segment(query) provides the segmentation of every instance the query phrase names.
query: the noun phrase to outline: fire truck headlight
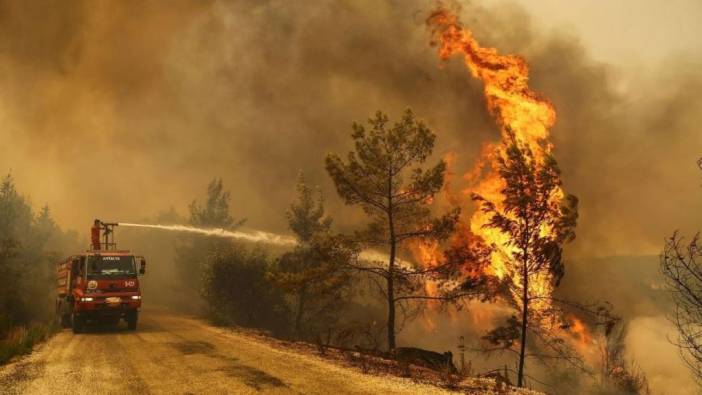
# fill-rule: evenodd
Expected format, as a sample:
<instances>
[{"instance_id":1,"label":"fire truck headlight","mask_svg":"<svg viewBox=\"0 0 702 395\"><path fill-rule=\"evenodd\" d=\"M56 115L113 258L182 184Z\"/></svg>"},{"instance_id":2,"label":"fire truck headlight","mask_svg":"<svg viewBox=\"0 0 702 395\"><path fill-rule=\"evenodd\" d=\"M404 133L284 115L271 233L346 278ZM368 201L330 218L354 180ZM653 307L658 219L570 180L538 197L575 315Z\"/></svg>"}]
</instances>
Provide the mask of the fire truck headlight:
<instances>
[{"instance_id":1,"label":"fire truck headlight","mask_svg":"<svg viewBox=\"0 0 702 395\"><path fill-rule=\"evenodd\" d=\"M83 302L91 302L95 299L91 297L82 297L80 300Z\"/></svg>"},{"instance_id":2,"label":"fire truck headlight","mask_svg":"<svg viewBox=\"0 0 702 395\"><path fill-rule=\"evenodd\" d=\"M139 295L135 295L131 296L131 299L136 300L140 300L141 298L141 296Z\"/></svg>"}]
</instances>

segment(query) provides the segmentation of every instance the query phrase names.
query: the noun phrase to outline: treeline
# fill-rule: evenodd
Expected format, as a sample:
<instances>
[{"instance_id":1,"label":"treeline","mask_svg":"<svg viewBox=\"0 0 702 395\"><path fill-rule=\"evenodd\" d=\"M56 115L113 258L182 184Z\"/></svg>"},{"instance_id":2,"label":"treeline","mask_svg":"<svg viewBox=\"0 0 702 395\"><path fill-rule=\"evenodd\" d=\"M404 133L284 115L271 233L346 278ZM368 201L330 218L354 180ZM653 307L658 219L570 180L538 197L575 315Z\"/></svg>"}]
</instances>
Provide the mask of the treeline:
<instances>
[{"instance_id":1,"label":"treeline","mask_svg":"<svg viewBox=\"0 0 702 395\"><path fill-rule=\"evenodd\" d=\"M332 231L332 222L325 212L321 194L308 186L301 175L298 184L298 196L286 213L290 229L296 236L298 244L292 251L276 251L268 246L250 246L243 243L204 237L186 237L177 244L176 263L183 283L195 284L193 273L200 273L200 292L206 302L206 307L212 319L219 324L233 324L267 330L278 336L327 343L347 343L365 337L360 343L369 348L379 348L381 343L381 306L361 296L360 283L364 280L350 271L348 266L358 251L357 246L349 239ZM241 224L243 220L235 220L228 215L229 195L224 191L221 180L214 180L209 187L206 202L202 207L197 203L191 205L191 223L206 227L224 227L228 224ZM379 324L363 327L373 321Z\"/></svg>"},{"instance_id":2,"label":"treeline","mask_svg":"<svg viewBox=\"0 0 702 395\"><path fill-rule=\"evenodd\" d=\"M63 232L53 220L48 206L44 206L36 212L26 198L17 191L12 177L7 175L0 186L0 363L18 353L29 351L33 343L45 337L54 318L55 283L56 284L54 263L63 255L80 247L77 232Z\"/></svg>"},{"instance_id":3,"label":"treeline","mask_svg":"<svg viewBox=\"0 0 702 395\"><path fill-rule=\"evenodd\" d=\"M177 243L175 262L183 284L187 284L203 296L212 318L219 322L266 329L277 335L330 344L359 346L377 350L396 349L396 335L406 321L416 315L421 307L416 301L437 297L424 293L424 279L429 275L439 275L445 267L429 271L424 268L408 265L408 245L412 241L441 242L449 237L458 219L457 208L436 217L430 208L432 198L443 188L446 165L441 159L424 170L421 166L430 158L436 135L408 110L397 123L391 125L387 116L379 112L370 120L368 127L354 123L353 137L358 151L347 162L332 154L326 160L327 171L335 183L340 196L347 204L357 205L370 217L368 226L351 234L338 234L333 229L333 220L324 208L324 198L319 190L309 185L301 174L297 186L297 195L285 214L290 230L297 238L297 246L291 251L282 251L278 254L269 246L251 247L227 240L195 236L182 237ZM244 224L245 220L232 218L229 207L231 197L219 180L214 180L208 187L205 200L191 203L189 224L202 227L234 229ZM364 255L364 251L379 251L375 256Z\"/></svg>"},{"instance_id":4,"label":"treeline","mask_svg":"<svg viewBox=\"0 0 702 395\"><path fill-rule=\"evenodd\" d=\"M277 336L339 346L384 351L391 357L398 348L396 338L403 325L419 315L428 302L465 306L465 302L475 300L510 307L514 313L504 317L504 322L477 339L486 354L510 352L517 356L515 367L508 372L520 387L534 380L525 369L529 360L582 375L598 371L597 379L589 381L594 393L647 393L646 376L624 359L624 327L607 305L589 305L552 297L565 272L563 246L574 239L577 220L577 198L562 194L560 172L555 160L550 154L539 160L530 147L514 139L503 142L504 156L497 161L502 201L493 196L472 195L477 206L490 220L483 226L508 237L508 253L470 233L460 220L460 209L437 210L435 203L445 183L446 164L442 159L430 164L436 135L409 110L394 124L380 111L364 125L354 123L351 135L354 149L345 156L329 154L324 165L341 199L348 205L359 207L367 219L367 225L349 234L335 233L332 218L325 210L323 194L299 177L296 197L284 214L298 245L290 251L282 251L270 246L253 246L228 240L195 236L180 237L175 244L175 264L182 282L206 301L204 307L215 322L263 329ZM232 217L230 207L231 196L218 178L209 184L205 199L191 203L189 224L202 227L234 229L245 224L245 219ZM606 346L596 367L588 365L567 338L574 317L581 317ZM419 265L413 255L419 246L438 252L429 265ZM489 268L493 252L506 259L506 274L500 278ZM577 379L571 382L571 389L584 385ZM432 283L435 292L427 293L427 283Z\"/></svg>"}]
</instances>

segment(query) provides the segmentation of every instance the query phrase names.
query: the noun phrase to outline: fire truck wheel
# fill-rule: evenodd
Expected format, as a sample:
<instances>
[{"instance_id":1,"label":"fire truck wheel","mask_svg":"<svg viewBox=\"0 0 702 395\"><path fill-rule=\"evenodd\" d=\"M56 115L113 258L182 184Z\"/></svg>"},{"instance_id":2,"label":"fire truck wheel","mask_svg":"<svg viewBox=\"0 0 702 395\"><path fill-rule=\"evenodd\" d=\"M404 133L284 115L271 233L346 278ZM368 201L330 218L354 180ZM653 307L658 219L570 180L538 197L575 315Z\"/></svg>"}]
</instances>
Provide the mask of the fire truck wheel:
<instances>
[{"instance_id":1,"label":"fire truck wheel","mask_svg":"<svg viewBox=\"0 0 702 395\"><path fill-rule=\"evenodd\" d=\"M67 328L71 327L71 318L70 314L62 314L60 319L60 323L62 328Z\"/></svg>"},{"instance_id":2,"label":"fire truck wheel","mask_svg":"<svg viewBox=\"0 0 702 395\"><path fill-rule=\"evenodd\" d=\"M127 325L128 329L132 331L136 330L137 326L138 318L138 313L136 312L132 312L134 313L129 313L126 318Z\"/></svg>"},{"instance_id":3,"label":"fire truck wheel","mask_svg":"<svg viewBox=\"0 0 702 395\"><path fill-rule=\"evenodd\" d=\"M73 314L71 317L73 334L74 333L78 334L82 332L83 331L84 323L84 318Z\"/></svg>"}]
</instances>

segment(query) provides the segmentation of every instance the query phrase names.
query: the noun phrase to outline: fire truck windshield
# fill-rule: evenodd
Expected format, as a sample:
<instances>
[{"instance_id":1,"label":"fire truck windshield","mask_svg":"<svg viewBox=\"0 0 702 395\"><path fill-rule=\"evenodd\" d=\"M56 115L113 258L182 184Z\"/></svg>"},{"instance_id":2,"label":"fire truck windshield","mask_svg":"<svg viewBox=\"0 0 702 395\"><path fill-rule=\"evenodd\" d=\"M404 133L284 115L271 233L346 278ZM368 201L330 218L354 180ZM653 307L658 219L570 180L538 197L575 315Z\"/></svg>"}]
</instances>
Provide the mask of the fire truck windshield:
<instances>
[{"instance_id":1,"label":"fire truck windshield","mask_svg":"<svg viewBox=\"0 0 702 395\"><path fill-rule=\"evenodd\" d=\"M136 277L136 270L134 256L95 255L88 257L88 266L87 277L90 278L123 277Z\"/></svg>"}]
</instances>

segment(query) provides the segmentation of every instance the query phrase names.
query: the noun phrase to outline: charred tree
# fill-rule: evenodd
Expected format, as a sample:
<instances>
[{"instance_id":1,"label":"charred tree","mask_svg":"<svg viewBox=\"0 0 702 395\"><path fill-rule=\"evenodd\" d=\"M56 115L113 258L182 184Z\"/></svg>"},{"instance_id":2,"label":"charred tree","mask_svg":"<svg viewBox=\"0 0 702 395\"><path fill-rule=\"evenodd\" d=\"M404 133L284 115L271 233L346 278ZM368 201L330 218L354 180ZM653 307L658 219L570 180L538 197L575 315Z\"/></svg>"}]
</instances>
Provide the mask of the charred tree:
<instances>
[{"instance_id":1,"label":"charred tree","mask_svg":"<svg viewBox=\"0 0 702 395\"><path fill-rule=\"evenodd\" d=\"M326 168L336 187L337 191L347 204L360 206L371 220L366 229L356 233L355 239L367 248L381 248L388 252L388 261L371 265L356 265L355 268L379 277L384 281L387 306L387 339L389 350L396 347L396 307L398 302L406 299L411 277L418 272L398 262L398 249L404 243L412 239L441 240L448 236L458 219L458 211L454 210L438 218L431 216L430 205L434 196L443 186L446 163L442 160L427 169L421 168L432 153L436 136L423 122L417 120L412 110L407 110L399 122L390 126L388 116L379 111L368 122L368 127L354 122L352 136L356 149L349 153L345 161L333 153L326 157Z\"/></svg>"}]
</instances>

